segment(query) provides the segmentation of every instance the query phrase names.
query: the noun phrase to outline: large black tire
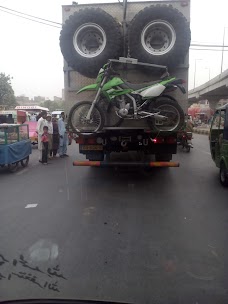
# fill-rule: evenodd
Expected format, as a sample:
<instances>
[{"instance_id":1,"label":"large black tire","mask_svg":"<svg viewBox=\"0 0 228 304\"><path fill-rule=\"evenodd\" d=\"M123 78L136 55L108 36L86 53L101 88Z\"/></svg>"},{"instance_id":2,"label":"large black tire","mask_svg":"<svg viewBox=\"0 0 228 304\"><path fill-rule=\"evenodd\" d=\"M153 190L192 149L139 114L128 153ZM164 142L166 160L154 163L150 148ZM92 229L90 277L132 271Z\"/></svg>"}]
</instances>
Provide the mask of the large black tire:
<instances>
[{"instance_id":1,"label":"large black tire","mask_svg":"<svg viewBox=\"0 0 228 304\"><path fill-rule=\"evenodd\" d=\"M188 51L190 45L191 35L189 24L186 18L178 10L173 8L172 5L157 5L147 7L136 15L130 23L129 32L129 47L131 56L138 59L143 62L146 62L166 65L171 68L179 63L184 61L184 57Z\"/></svg>"},{"instance_id":2,"label":"large black tire","mask_svg":"<svg viewBox=\"0 0 228 304\"><path fill-rule=\"evenodd\" d=\"M70 16L63 26L60 36L60 45L62 53L69 66L71 67L86 77L95 78L100 68L111 58L117 58L121 55L122 45L122 37L120 25L116 22L114 18L104 11L100 9L87 8L79 11Z\"/></svg>"},{"instance_id":3,"label":"large black tire","mask_svg":"<svg viewBox=\"0 0 228 304\"><path fill-rule=\"evenodd\" d=\"M90 107L91 107L92 103L91 101L80 101L82 102L77 102L71 109L69 113L68 119L69 123L70 126L73 131L78 134L90 135L91 133L95 133L98 131L102 130L103 127L105 122L105 117L103 112L98 105L95 105L94 109L91 115L92 115L93 120L96 119L98 120L98 125L92 126L88 124L87 127L85 120L83 123L83 120L87 114ZM81 106L81 110L82 112L84 106L84 113L81 113L81 117L77 116L78 115L74 116L77 111L80 115L79 110ZM81 130L79 124L77 124L76 118L78 119L81 124ZM84 131L82 128L84 123Z\"/></svg>"},{"instance_id":4,"label":"large black tire","mask_svg":"<svg viewBox=\"0 0 228 304\"><path fill-rule=\"evenodd\" d=\"M172 154L156 154L155 156L155 160L159 162L170 162L171 159L172 161Z\"/></svg>"},{"instance_id":5,"label":"large black tire","mask_svg":"<svg viewBox=\"0 0 228 304\"><path fill-rule=\"evenodd\" d=\"M228 170L225 165L223 161L220 166L220 183L223 185L221 186L228 187Z\"/></svg>"},{"instance_id":6,"label":"large black tire","mask_svg":"<svg viewBox=\"0 0 228 304\"><path fill-rule=\"evenodd\" d=\"M160 111L160 115L168 116L168 120L163 122L163 125L161 125L157 124L155 119L153 118L148 118L148 124L151 129L159 132L162 131L176 131L180 130L183 126L185 122L185 117L183 109L181 107L175 99L171 97L167 96L161 96L156 99L156 101L150 103L148 107L148 112L152 113ZM177 121L172 124L172 122L175 120L174 119ZM166 111L167 108L167 113ZM170 110L170 115L169 113Z\"/></svg>"}]
</instances>

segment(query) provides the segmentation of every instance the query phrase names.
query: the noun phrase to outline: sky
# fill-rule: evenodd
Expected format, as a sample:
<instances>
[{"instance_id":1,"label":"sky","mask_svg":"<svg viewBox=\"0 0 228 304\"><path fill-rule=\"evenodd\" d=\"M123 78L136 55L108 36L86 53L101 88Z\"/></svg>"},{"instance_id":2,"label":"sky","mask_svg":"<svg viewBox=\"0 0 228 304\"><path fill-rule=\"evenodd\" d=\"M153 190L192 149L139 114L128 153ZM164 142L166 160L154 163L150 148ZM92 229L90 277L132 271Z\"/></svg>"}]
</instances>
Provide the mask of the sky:
<instances>
[{"instance_id":1,"label":"sky","mask_svg":"<svg viewBox=\"0 0 228 304\"><path fill-rule=\"evenodd\" d=\"M33 22L2 12L0 7L0 71L13 76L12 83L16 96L23 94L30 97L40 95L51 99L55 96L61 96L63 87L63 58L59 46L59 42L60 28L53 27ZM225 31L225 45L228 45L228 23L227 13L228 9L228 0L222 0L212 1L204 0L191 0L191 21L192 43L198 43L222 45L224 27L227 27ZM220 73L222 52L213 51L206 51L190 50L189 89L193 88L194 84L194 73L196 86L200 85L209 80L209 74L211 79ZM71 4L71 0L0 0L0 6L4 6L16 10L60 23L62 22L62 5ZM91 0L77 0L78 4L85 3L89 3L114 2L118 0ZM228 52L224 52L224 57L223 70L228 69ZM195 61L196 63L196 74L195 71Z\"/></svg>"}]
</instances>

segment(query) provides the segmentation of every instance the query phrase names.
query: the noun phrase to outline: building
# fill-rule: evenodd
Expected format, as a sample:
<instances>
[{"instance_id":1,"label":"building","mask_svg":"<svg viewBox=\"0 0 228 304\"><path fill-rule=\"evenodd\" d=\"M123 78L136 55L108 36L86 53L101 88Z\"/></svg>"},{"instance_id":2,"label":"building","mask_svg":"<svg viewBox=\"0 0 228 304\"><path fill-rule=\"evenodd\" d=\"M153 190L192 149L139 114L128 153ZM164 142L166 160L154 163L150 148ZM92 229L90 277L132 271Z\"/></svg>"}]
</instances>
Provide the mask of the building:
<instances>
[{"instance_id":1,"label":"building","mask_svg":"<svg viewBox=\"0 0 228 304\"><path fill-rule=\"evenodd\" d=\"M54 96L54 100L55 102L59 102L63 100L62 99L61 97Z\"/></svg>"},{"instance_id":2,"label":"building","mask_svg":"<svg viewBox=\"0 0 228 304\"><path fill-rule=\"evenodd\" d=\"M22 96L16 96L16 101L19 105L23 105L28 104L32 101L29 99L30 98L24 95L20 95Z\"/></svg>"},{"instance_id":3,"label":"building","mask_svg":"<svg viewBox=\"0 0 228 304\"><path fill-rule=\"evenodd\" d=\"M34 103L37 104L38 104L45 101L47 99L45 97L41 96L34 96Z\"/></svg>"}]
</instances>

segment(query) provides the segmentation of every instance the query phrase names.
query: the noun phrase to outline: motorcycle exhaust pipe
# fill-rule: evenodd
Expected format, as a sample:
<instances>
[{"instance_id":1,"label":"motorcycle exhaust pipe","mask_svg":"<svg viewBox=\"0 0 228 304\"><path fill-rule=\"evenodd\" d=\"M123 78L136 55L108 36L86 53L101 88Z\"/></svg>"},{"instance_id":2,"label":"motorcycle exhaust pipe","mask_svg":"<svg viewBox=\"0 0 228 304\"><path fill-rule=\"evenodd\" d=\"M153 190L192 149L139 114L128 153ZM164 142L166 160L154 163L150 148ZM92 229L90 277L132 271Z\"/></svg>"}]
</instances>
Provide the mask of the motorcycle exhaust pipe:
<instances>
[{"instance_id":1,"label":"motorcycle exhaust pipe","mask_svg":"<svg viewBox=\"0 0 228 304\"><path fill-rule=\"evenodd\" d=\"M167 117L162 115L156 114L154 114L154 118L157 120L159 120L164 121L168 119Z\"/></svg>"}]
</instances>

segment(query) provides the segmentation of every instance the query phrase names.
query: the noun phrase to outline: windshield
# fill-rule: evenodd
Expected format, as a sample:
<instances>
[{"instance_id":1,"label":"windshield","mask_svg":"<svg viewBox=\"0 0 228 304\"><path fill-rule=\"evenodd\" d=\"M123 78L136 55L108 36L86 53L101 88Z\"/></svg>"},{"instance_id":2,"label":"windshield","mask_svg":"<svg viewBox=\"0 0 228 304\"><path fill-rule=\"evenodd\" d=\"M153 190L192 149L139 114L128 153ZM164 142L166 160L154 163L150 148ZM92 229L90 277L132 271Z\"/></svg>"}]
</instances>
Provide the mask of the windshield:
<instances>
[{"instance_id":1,"label":"windshield","mask_svg":"<svg viewBox=\"0 0 228 304\"><path fill-rule=\"evenodd\" d=\"M191 0L182 1L62 0L0 0L0 25L1 37L0 60L0 301L42 299L71 299L105 301L128 303L189 303L228 304L227 266L228 206L228 111L224 108L228 101L227 75L228 63L228 1L222 0L216 2ZM104 77L104 66L110 59L117 60L122 57L121 65L112 65L114 72ZM159 71L137 64L138 62L163 66ZM160 78L167 66L170 78ZM169 79L180 79L177 85Z\"/></svg>"}]
</instances>

